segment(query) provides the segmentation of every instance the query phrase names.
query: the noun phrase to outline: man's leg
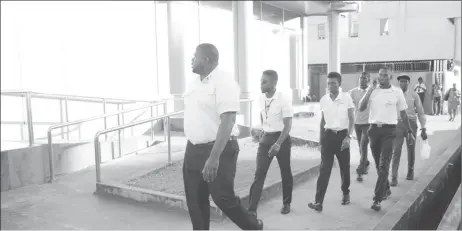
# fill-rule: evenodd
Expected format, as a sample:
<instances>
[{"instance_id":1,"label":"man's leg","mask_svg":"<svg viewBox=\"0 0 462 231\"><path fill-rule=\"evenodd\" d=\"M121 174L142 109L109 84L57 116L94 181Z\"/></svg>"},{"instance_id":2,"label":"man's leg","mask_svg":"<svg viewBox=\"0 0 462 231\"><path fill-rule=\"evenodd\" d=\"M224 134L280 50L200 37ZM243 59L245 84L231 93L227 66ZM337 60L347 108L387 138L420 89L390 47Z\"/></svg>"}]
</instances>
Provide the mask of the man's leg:
<instances>
[{"instance_id":1,"label":"man's leg","mask_svg":"<svg viewBox=\"0 0 462 231\"><path fill-rule=\"evenodd\" d=\"M256 212L263 188L267 173L273 158L270 158L268 154L271 145L269 144L260 143L258 149L257 154L256 165L256 171L254 176L254 180L250 188L249 199L249 211Z\"/></svg>"},{"instance_id":2,"label":"man's leg","mask_svg":"<svg viewBox=\"0 0 462 231\"><path fill-rule=\"evenodd\" d=\"M283 204L284 206L281 212L285 214L290 212L290 205L292 201L293 181L293 176L291 170L291 142L289 136L282 144L279 152L276 157L277 158L281 174L283 191Z\"/></svg>"},{"instance_id":3,"label":"man's leg","mask_svg":"<svg viewBox=\"0 0 462 231\"><path fill-rule=\"evenodd\" d=\"M215 180L209 184L210 191L214 202L227 217L237 225L241 230L261 230L263 225L241 205L239 197L236 196L234 190L234 181L239 150L239 146L237 141L229 141L220 157L220 163Z\"/></svg>"},{"instance_id":4,"label":"man's leg","mask_svg":"<svg viewBox=\"0 0 462 231\"><path fill-rule=\"evenodd\" d=\"M319 203L322 204L324 199L325 194L327 189L331 173L333 165L334 157L335 144L333 144L334 138L334 134L328 131L326 131L324 135L325 137L324 144L321 149L321 158L320 173L317 182L317 186L315 199L315 203Z\"/></svg>"},{"instance_id":5,"label":"man's leg","mask_svg":"<svg viewBox=\"0 0 462 231\"><path fill-rule=\"evenodd\" d=\"M437 115L442 114L441 101L441 97L436 97L435 100L436 101Z\"/></svg>"},{"instance_id":6,"label":"man's leg","mask_svg":"<svg viewBox=\"0 0 462 231\"><path fill-rule=\"evenodd\" d=\"M377 128L371 125L368 131L369 138L370 142L370 146L373 158L374 158L374 160L377 172L378 174L379 169L380 157L381 143L379 138L380 138L378 131L379 128Z\"/></svg>"},{"instance_id":7,"label":"man's leg","mask_svg":"<svg viewBox=\"0 0 462 231\"><path fill-rule=\"evenodd\" d=\"M415 146L416 141L412 142L411 141L412 145L409 145L409 141L407 138L406 143L407 143L408 161L408 171L406 179L409 180L413 180L414 178L414 173L415 155L415 150L416 144ZM418 129L416 120L409 120L414 137L417 138L417 129Z\"/></svg>"},{"instance_id":8,"label":"man's leg","mask_svg":"<svg viewBox=\"0 0 462 231\"><path fill-rule=\"evenodd\" d=\"M186 199L188 210L192 224L194 230L209 230L210 218L210 211L209 190L208 185L203 179L201 171L197 168L192 167L188 170L188 158L185 158L183 169L183 176ZM185 155L193 155L200 150L188 142Z\"/></svg>"},{"instance_id":9,"label":"man's leg","mask_svg":"<svg viewBox=\"0 0 462 231\"><path fill-rule=\"evenodd\" d=\"M390 162L392 157L393 147L393 141L395 137L395 132L396 128L382 127L382 134L380 138L381 140L381 147L379 167L379 173L375 191L374 201L380 202L388 195L386 195L389 190L389 185L388 178Z\"/></svg>"},{"instance_id":10,"label":"man's leg","mask_svg":"<svg viewBox=\"0 0 462 231\"><path fill-rule=\"evenodd\" d=\"M392 166L392 175L391 186L395 186L398 184L397 179L398 175L398 171L401 157L402 149L405 137L407 137L407 130L403 122L399 121L397 126L396 129L396 136L393 142Z\"/></svg>"},{"instance_id":11,"label":"man's leg","mask_svg":"<svg viewBox=\"0 0 462 231\"><path fill-rule=\"evenodd\" d=\"M364 173L365 166L363 164L363 151L361 147L361 140L363 135L361 127L363 125L355 124L354 126L355 132L357 139L358 144L360 153L360 162L356 170L357 175L357 181L362 182L362 176Z\"/></svg>"},{"instance_id":12,"label":"man's leg","mask_svg":"<svg viewBox=\"0 0 462 231\"><path fill-rule=\"evenodd\" d=\"M346 148L346 149L336 152L336 155L339 165L341 177L341 188L343 195L342 202L343 206L350 203L349 192L350 194L349 186L350 188L350 148Z\"/></svg>"},{"instance_id":13,"label":"man's leg","mask_svg":"<svg viewBox=\"0 0 462 231\"><path fill-rule=\"evenodd\" d=\"M368 128L369 130L369 125L362 125L361 127L362 137L361 135L360 149L362 154L361 155L361 161L363 168L364 175L365 174L367 174L370 163L368 159L368 153L369 137L367 134ZM364 156L363 154L364 152Z\"/></svg>"}]
</instances>

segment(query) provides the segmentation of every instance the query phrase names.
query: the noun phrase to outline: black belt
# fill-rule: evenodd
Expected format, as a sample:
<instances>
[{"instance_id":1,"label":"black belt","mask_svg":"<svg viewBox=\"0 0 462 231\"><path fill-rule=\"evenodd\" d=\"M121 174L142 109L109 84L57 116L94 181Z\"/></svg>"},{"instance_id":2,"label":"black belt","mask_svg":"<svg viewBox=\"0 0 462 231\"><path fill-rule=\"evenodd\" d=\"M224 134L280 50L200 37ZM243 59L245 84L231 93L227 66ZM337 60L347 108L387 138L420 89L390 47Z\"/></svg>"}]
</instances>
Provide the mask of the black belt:
<instances>
[{"instance_id":1,"label":"black belt","mask_svg":"<svg viewBox=\"0 0 462 231\"><path fill-rule=\"evenodd\" d=\"M379 128L396 128L396 125L394 124L371 124L371 126Z\"/></svg>"},{"instance_id":2,"label":"black belt","mask_svg":"<svg viewBox=\"0 0 462 231\"><path fill-rule=\"evenodd\" d=\"M263 135L268 135L273 136L282 134L281 133L281 131L273 132L264 132L263 130Z\"/></svg>"},{"instance_id":3,"label":"black belt","mask_svg":"<svg viewBox=\"0 0 462 231\"><path fill-rule=\"evenodd\" d=\"M215 141L211 141L211 142L196 144L192 144L195 146L207 146L212 145L216 142ZM229 141L236 141L238 139L237 136L230 136Z\"/></svg>"},{"instance_id":4,"label":"black belt","mask_svg":"<svg viewBox=\"0 0 462 231\"><path fill-rule=\"evenodd\" d=\"M336 134L344 132L347 132L347 129L339 130L327 129L325 130Z\"/></svg>"}]
</instances>

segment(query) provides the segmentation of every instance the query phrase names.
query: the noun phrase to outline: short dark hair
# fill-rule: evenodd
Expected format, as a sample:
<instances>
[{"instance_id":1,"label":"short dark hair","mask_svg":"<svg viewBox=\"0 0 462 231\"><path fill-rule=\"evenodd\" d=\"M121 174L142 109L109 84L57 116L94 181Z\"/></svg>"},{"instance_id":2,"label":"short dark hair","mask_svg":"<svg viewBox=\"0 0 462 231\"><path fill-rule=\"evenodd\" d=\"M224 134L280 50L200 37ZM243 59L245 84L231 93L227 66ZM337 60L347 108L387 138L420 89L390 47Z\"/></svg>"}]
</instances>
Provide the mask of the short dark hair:
<instances>
[{"instance_id":1,"label":"short dark hair","mask_svg":"<svg viewBox=\"0 0 462 231\"><path fill-rule=\"evenodd\" d=\"M423 78L421 77L419 77L418 80L422 80L423 82Z\"/></svg>"},{"instance_id":2,"label":"short dark hair","mask_svg":"<svg viewBox=\"0 0 462 231\"><path fill-rule=\"evenodd\" d=\"M219 54L218 50L215 45L214 45L210 43L203 43L198 45L197 49L199 49L204 53L202 54L207 57L212 61L210 62L217 63L219 60Z\"/></svg>"},{"instance_id":3,"label":"short dark hair","mask_svg":"<svg viewBox=\"0 0 462 231\"><path fill-rule=\"evenodd\" d=\"M370 78L370 73L368 72L362 72L360 78L362 76L366 76Z\"/></svg>"},{"instance_id":4,"label":"short dark hair","mask_svg":"<svg viewBox=\"0 0 462 231\"><path fill-rule=\"evenodd\" d=\"M329 79L334 78L338 80L339 82L339 84L342 80L341 74L337 72L330 72L329 74L328 72L327 78Z\"/></svg>"},{"instance_id":5,"label":"short dark hair","mask_svg":"<svg viewBox=\"0 0 462 231\"><path fill-rule=\"evenodd\" d=\"M272 80L277 81L278 81L278 75L276 71L272 70L265 70L264 72L263 70L263 75L265 75L271 78Z\"/></svg>"}]
</instances>

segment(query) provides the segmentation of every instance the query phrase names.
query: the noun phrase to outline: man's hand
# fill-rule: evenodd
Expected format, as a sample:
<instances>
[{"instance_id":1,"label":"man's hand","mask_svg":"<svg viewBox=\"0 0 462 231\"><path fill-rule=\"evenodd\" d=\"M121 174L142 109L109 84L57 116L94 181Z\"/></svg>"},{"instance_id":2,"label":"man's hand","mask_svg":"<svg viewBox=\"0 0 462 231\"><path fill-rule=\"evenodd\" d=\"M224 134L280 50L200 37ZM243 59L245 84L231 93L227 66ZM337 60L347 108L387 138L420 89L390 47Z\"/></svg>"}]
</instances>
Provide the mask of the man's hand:
<instances>
[{"instance_id":1,"label":"man's hand","mask_svg":"<svg viewBox=\"0 0 462 231\"><path fill-rule=\"evenodd\" d=\"M273 157L277 155L280 149L280 145L278 143L274 143L276 144L273 144L269 150L269 157Z\"/></svg>"},{"instance_id":2,"label":"man's hand","mask_svg":"<svg viewBox=\"0 0 462 231\"><path fill-rule=\"evenodd\" d=\"M412 132L413 131L408 131L407 140L408 143L409 141L409 145L414 145L415 143L415 138Z\"/></svg>"},{"instance_id":3,"label":"man's hand","mask_svg":"<svg viewBox=\"0 0 462 231\"><path fill-rule=\"evenodd\" d=\"M209 157L206 162L204 167L202 171L203 177L204 180L209 183L213 182L217 175L217 171L219 166L219 159L211 157Z\"/></svg>"},{"instance_id":4,"label":"man's hand","mask_svg":"<svg viewBox=\"0 0 462 231\"><path fill-rule=\"evenodd\" d=\"M421 131L421 136L422 140L427 140L428 137L426 132L426 128L422 128Z\"/></svg>"},{"instance_id":5,"label":"man's hand","mask_svg":"<svg viewBox=\"0 0 462 231\"><path fill-rule=\"evenodd\" d=\"M375 89L377 86L378 82L377 78L374 78L372 82L372 87Z\"/></svg>"},{"instance_id":6,"label":"man's hand","mask_svg":"<svg viewBox=\"0 0 462 231\"><path fill-rule=\"evenodd\" d=\"M348 136L346 136L344 140L342 142L341 147L341 151L342 151L350 147L350 137Z\"/></svg>"}]
</instances>

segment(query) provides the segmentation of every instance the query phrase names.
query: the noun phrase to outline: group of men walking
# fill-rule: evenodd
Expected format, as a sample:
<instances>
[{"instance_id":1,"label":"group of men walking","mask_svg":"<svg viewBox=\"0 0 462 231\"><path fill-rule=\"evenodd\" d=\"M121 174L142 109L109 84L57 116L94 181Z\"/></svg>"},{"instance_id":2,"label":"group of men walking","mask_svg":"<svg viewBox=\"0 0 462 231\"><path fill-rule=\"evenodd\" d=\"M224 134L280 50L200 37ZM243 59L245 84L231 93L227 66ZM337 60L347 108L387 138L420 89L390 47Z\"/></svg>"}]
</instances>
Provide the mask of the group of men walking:
<instances>
[{"instance_id":1,"label":"group of men walking","mask_svg":"<svg viewBox=\"0 0 462 231\"><path fill-rule=\"evenodd\" d=\"M259 138L259 145L256 155L256 168L254 180L249 191L249 205L246 209L234 192L234 181L239 148L237 140L238 130L235 124L236 114L240 108L240 89L234 78L218 67L219 53L213 44L201 44L197 47L192 63L192 71L201 78L194 78L184 96L185 107L184 114L184 131L188 141L184 158L183 175L187 205L191 220L194 229L206 230L210 228L210 195L217 206L240 228L246 230L263 230L263 222L258 218L257 209L266 176L272 160L276 157L281 171L283 194L281 214L289 213L292 200L293 181L291 169L291 140L289 135L292 124L293 109L290 100L277 90L278 75L276 71L268 70L263 72L261 78L260 117L262 128ZM379 71L378 79L370 82L370 74L362 73L359 80L359 86L348 93L339 91L343 77L337 72L330 72L327 77L329 93L320 99L322 115L320 127L321 163L319 177L317 181L315 201L307 206L321 212L335 156L338 161L342 180L341 187L342 192L341 205L350 204L350 140L354 130L360 147L361 160L357 170L357 180L361 182L369 167L367 148L369 141L378 174L372 210L380 210L380 203L391 194L390 186L397 186L399 160L404 139L408 142L408 179L413 180L415 137L417 133L417 117L420 121L422 138L426 140L425 125L425 116L417 93L407 90L410 78L406 76L398 76L401 89L391 85L391 72L385 68ZM388 181L389 165L393 158L392 181Z\"/></svg>"}]
</instances>

